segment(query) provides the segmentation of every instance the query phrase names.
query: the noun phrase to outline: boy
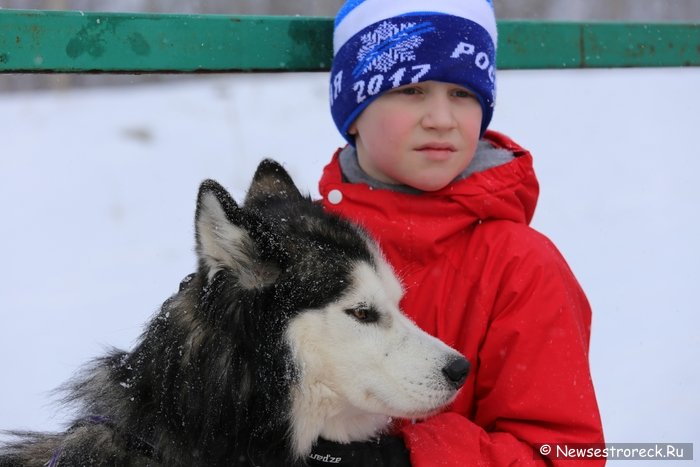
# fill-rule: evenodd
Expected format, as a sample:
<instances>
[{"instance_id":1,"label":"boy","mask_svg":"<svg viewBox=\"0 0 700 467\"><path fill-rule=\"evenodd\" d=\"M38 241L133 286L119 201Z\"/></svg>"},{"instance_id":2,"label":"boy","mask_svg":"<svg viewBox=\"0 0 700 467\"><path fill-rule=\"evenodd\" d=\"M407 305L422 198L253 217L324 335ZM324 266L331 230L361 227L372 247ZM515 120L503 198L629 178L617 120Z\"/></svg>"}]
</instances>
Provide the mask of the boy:
<instances>
[{"instance_id":1,"label":"boy","mask_svg":"<svg viewBox=\"0 0 700 467\"><path fill-rule=\"evenodd\" d=\"M558 462L542 458L535 445L547 443L603 443L602 428L588 364L591 310L586 298L559 252L549 240L529 227L539 193L530 154L504 135L487 130L495 103L496 23L490 0L348 0L336 17L330 95L332 117L349 145L338 151L324 171L319 186L325 208L360 224L376 238L407 289L401 307L419 326L466 355L474 369L451 409L426 420L401 423L393 433L376 441L343 445L320 439L314 448L314 458L333 458L340 465L408 466L525 465ZM309 465L326 465L310 459Z\"/></svg>"}]
</instances>

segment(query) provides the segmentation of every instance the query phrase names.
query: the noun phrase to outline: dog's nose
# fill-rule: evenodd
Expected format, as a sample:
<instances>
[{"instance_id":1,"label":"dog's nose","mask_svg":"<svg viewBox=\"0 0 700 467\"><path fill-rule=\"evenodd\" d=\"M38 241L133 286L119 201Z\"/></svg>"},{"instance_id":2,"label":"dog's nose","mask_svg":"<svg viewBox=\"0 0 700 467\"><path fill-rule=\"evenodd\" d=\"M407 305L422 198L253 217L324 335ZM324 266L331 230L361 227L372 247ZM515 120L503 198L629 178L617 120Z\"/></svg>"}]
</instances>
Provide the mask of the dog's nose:
<instances>
[{"instance_id":1,"label":"dog's nose","mask_svg":"<svg viewBox=\"0 0 700 467\"><path fill-rule=\"evenodd\" d=\"M448 362L448 364L441 369L448 381L455 389L459 389L463 385L470 370L470 364L468 360L462 357L458 357Z\"/></svg>"}]
</instances>

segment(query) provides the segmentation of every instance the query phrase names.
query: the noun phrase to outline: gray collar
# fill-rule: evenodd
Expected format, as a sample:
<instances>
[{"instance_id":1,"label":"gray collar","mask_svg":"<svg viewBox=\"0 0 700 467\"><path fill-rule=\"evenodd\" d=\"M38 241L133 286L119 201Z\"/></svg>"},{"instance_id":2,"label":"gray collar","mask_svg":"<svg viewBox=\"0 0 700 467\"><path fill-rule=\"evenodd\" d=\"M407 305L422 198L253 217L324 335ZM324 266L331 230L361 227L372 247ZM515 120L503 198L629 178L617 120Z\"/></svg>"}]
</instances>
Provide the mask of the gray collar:
<instances>
[{"instance_id":1,"label":"gray collar","mask_svg":"<svg viewBox=\"0 0 700 467\"><path fill-rule=\"evenodd\" d=\"M369 176L359 165L355 148L348 145L341 152L339 156L339 160L343 176L350 183L360 183L365 184L375 189L382 189L411 194L420 194L422 191L406 185L397 185L381 182ZM474 158L470 164L454 181L463 179L475 173L484 171L493 167L500 166L513 160L515 156L510 151L492 146L488 141L480 140L478 144Z\"/></svg>"}]
</instances>

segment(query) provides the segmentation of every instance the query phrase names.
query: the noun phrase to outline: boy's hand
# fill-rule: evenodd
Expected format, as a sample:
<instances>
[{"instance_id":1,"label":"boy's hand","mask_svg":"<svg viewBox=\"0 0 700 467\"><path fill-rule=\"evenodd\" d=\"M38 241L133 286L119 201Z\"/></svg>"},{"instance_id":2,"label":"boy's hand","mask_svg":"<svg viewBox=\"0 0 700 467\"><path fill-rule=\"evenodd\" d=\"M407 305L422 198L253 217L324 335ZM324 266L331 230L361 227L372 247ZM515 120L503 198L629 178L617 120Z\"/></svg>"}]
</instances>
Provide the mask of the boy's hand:
<instances>
[{"instance_id":1,"label":"boy's hand","mask_svg":"<svg viewBox=\"0 0 700 467\"><path fill-rule=\"evenodd\" d=\"M307 459L308 466L319 467L339 466L344 467L410 467L409 454L401 437L387 435L372 441L344 444L328 441L319 437Z\"/></svg>"}]
</instances>

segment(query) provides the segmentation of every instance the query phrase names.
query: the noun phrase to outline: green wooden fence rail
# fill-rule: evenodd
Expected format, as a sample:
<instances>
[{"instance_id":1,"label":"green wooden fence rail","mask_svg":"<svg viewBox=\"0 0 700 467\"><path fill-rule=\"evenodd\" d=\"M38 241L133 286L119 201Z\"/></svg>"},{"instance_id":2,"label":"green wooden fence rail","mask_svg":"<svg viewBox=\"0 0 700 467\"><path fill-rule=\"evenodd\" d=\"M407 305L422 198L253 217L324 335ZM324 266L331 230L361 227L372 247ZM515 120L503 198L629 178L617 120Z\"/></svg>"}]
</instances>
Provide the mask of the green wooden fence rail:
<instances>
[{"instance_id":1,"label":"green wooden fence rail","mask_svg":"<svg viewBox=\"0 0 700 467\"><path fill-rule=\"evenodd\" d=\"M112 73L158 73L261 71L323 71L329 69L332 56L332 19L315 17L106 13L69 11L13 10L0 9L0 73L64 72L69 73L107 72ZM500 21L498 68L503 69L700 66L700 24L670 23L641 24L631 23Z\"/></svg>"}]
</instances>

